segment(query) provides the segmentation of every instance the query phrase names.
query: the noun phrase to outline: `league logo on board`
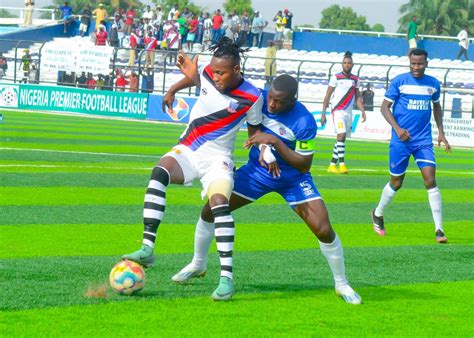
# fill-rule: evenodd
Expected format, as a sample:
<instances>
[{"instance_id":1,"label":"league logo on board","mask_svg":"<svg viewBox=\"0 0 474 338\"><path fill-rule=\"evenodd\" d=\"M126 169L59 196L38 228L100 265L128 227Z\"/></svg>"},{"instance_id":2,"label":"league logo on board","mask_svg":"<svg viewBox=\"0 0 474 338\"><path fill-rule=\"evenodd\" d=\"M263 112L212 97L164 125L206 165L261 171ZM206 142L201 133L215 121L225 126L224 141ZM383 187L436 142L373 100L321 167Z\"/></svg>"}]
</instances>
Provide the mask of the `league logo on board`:
<instances>
[{"instance_id":1,"label":"league logo on board","mask_svg":"<svg viewBox=\"0 0 474 338\"><path fill-rule=\"evenodd\" d=\"M6 85L0 85L0 106L3 107L14 108L18 108L19 88L18 86Z\"/></svg>"},{"instance_id":2,"label":"league logo on board","mask_svg":"<svg viewBox=\"0 0 474 338\"><path fill-rule=\"evenodd\" d=\"M189 113L190 109L188 103L182 98L179 98L175 99L173 107L171 111L167 110L168 115L170 116L173 121L180 121L186 117Z\"/></svg>"}]
</instances>

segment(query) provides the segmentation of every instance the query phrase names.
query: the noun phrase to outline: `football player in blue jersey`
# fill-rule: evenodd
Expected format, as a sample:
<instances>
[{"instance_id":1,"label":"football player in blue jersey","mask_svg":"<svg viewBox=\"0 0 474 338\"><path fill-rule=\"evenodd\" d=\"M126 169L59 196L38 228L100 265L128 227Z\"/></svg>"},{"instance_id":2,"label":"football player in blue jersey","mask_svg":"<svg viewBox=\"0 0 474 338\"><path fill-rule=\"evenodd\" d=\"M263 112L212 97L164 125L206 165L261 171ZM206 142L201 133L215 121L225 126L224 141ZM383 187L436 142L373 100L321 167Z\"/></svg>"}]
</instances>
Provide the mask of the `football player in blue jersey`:
<instances>
[{"instance_id":1,"label":"football player in blue jersey","mask_svg":"<svg viewBox=\"0 0 474 338\"><path fill-rule=\"evenodd\" d=\"M381 110L384 117L392 127L392 135L390 144L389 161L390 181L384 187L378 206L372 211L371 216L375 232L385 237L385 228L383 216L384 210L394 197L396 193L401 187L404 180L410 157L413 156L422 174L425 186L427 190L430 205L435 225L435 238L438 243L448 243L442 224L442 206L441 195L436 182L436 163L434 154L430 120L432 111L431 104L433 105L433 114L438 130L438 145L444 144L446 152L450 152L451 148L444 134L441 106L439 102L440 94L440 82L433 77L425 74L428 56L427 52L422 49L414 49L409 53L410 72L399 75L393 79L385 95Z\"/></svg>"},{"instance_id":2,"label":"football player in blue jersey","mask_svg":"<svg viewBox=\"0 0 474 338\"><path fill-rule=\"evenodd\" d=\"M340 240L331 225L326 207L314 183L310 172L314 151L314 139L318 130L313 116L296 98L298 84L294 78L288 75L281 75L275 79L269 91L262 94L267 98L263 108L262 132L255 134L246 141L246 146L251 147L248 163L237 170L234 179L234 189L230 199L230 209L234 210L251 203L268 193L273 192L280 194L293 209L305 222L319 240L321 251L327 260L334 277L336 293L348 303L361 304L361 297L350 286L346 277L343 250ZM194 256L192 262L171 278L176 282L185 282L192 278L205 276L206 270L206 262L209 248L214 236L213 216L208 203L203 209L196 227Z\"/></svg>"}]
</instances>

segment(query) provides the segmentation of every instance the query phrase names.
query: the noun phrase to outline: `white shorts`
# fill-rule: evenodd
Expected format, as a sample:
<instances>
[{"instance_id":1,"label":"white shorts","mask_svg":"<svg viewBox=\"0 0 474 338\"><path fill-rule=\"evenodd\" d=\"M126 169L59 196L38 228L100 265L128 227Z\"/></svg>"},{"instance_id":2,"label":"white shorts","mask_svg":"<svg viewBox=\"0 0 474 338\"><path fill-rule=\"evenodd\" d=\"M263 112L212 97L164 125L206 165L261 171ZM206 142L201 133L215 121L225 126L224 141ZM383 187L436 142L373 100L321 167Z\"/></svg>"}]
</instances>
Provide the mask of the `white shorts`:
<instances>
[{"instance_id":1,"label":"white shorts","mask_svg":"<svg viewBox=\"0 0 474 338\"><path fill-rule=\"evenodd\" d=\"M341 110L337 110L333 112L333 120L336 134L341 134L345 133L347 138L351 136L352 124L352 112L348 112Z\"/></svg>"},{"instance_id":2,"label":"white shorts","mask_svg":"<svg viewBox=\"0 0 474 338\"><path fill-rule=\"evenodd\" d=\"M169 156L175 158L182 170L184 175L184 185L191 185L194 179L200 179L203 189L201 195L203 199L207 195L208 188L211 183L221 179L229 180L233 184L234 163L229 156L221 155L203 156L202 153L197 154L184 145L177 145L170 151L163 156L164 157Z\"/></svg>"},{"instance_id":3,"label":"white shorts","mask_svg":"<svg viewBox=\"0 0 474 338\"><path fill-rule=\"evenodd\" d=\"M417 48L417 40L414 38L408 40L409 44L409 48L413 49L416 48Z\"/></svg>"},{"instance_id":4,"label":"white shorts","mask_svg":"<svg viewBox=\"0 0 474 338\"><path fill-rule=\"evenodd\" d=\"M79 31L84 32L86 32L88 27L86 24L81 23L79 27Z\"/></svg>"}]
</instances>

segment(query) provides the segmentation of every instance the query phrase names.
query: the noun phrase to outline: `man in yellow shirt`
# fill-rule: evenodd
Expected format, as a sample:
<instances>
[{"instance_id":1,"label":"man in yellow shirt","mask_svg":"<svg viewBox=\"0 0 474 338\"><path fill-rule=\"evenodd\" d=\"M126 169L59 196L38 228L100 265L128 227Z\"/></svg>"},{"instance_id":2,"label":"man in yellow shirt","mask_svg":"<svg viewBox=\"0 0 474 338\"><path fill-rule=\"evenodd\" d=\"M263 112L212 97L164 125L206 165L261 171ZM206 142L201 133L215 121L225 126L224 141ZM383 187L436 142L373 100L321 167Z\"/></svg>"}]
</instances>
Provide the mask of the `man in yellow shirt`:
<instances>
[{"instance_id":1,"label":"man in yellow shirt","mask_svg":"<svg viewBox=\"0 0 474 338\"><path fill-rule=\"evenodd\" d=\"M98 28L101 23L101 21L106 20L106 19L108 16L107 12L104 8L104 6L101 2L96 9L91 13L96 16L96 29Z\"/></svg>"}]
</instances>

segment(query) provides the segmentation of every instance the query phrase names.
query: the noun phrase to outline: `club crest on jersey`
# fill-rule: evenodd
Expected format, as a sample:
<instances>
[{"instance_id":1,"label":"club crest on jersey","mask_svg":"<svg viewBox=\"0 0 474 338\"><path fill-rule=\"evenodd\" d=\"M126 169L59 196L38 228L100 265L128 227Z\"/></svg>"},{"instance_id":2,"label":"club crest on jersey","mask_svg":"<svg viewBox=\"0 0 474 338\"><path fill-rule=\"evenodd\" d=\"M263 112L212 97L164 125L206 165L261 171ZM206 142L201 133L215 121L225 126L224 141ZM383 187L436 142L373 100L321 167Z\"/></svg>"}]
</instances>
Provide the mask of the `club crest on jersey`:
<instances>
[{"instance_id":1,"label":"club crest on jersey","mask_svg":"<svg viewBox=\"0 0 474 338\"><path fill-rule=\"evenodd\" d=\"M279 134L283 136L284 135L286 134L286 129L284 127L280 127L279 130Z\"/></svg>"},{"instance_id":2,"label":"club crest on jersey","mask_svg":"<svg viewBox=\"0 0 474 338\"><path fill-rule=\"evenodd\" d=\"M433 89L431 88L428 88L427 90L429 95L430 93L430 96L433 92Z\"/></svg>"},{"instance_id":3,"label":"club crest on jersey","mask_svg":"<svg viewBox=\"0 0 474 338\"><path fill-rule=\"evenodd\" d=\"M207 93L208 93L206 88L202 88L201 92L203 95L207 95Z\"/></svg>"},{"instance_id":4,"label":"club crest on jersey","mask_svg":"<svg viewBox=\"0 0 474 338\"><path fill-rule=\"evenodd\" d=\"M239 106L238 102L232 101L229 104L228 108L227 106L227 111L232 114L237 112L238 104Z\"/></svg>"}]
</instances>

